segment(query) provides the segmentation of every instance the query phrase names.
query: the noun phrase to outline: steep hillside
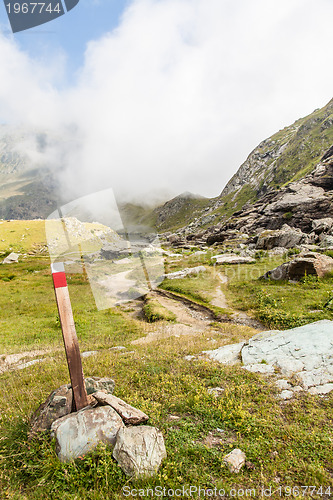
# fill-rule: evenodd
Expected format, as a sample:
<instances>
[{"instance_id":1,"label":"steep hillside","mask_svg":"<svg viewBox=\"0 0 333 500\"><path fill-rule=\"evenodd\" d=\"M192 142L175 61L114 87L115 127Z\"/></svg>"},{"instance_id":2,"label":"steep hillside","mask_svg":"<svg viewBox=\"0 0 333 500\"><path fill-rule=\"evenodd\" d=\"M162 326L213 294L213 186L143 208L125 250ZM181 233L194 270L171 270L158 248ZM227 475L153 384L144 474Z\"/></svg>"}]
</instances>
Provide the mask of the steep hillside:
<instances>
[{"instance_id":1,"label":"steep hillside","mask_svg":"<svg viewBox=\"0 0 333 500\"><path fill-rule=\"evenodd\" d=\"M24 148L23 143L29 144L32 141L36 142L38 147L42 148L45 141L45 134L24 129L14 129L1 124L0 129L0 218L5 219L34 219L47 217L56 207L56 200L55 196L56 186L55 181L47 170L38 166L33 164L23 152Z\"/></svg>"},{"instance_id":2,"label":"steep hillside","mask_svg":"<svg viewBox=\"0 0 333 500\"><path fill-rule=\"evenodd\" d=\"M286 188L288 184L297 182L306 177L318 164L323 156L333 144L333 98L326 106L299 120L260 143L251 153L225 187L219 197L206 201L202 210L180 212L184 219L182 233L189 230L195 233L205 232L208 228L223 227L232 216L240 211L248 209L255 203L260 205L267 196L271 197L277 192ZM173 218L178 216L172 213L172 217L165 217L160 229L169 229L174 230ZM161 206L156 212L166 213ZM273 219L276 226L280 225L276 218ZM296 218L291 222L296 224ZM267 224L271 224L271 221L267 220Z\"/></svg>"},{"instance_id":3,"label":"steep hillside","mask_svg":"<svg viewBox=\"0 0 333 500\"><path fill-rule=\"evenodd\" d=\"M187 192L185 192L165 203L163 206L159 207L154 210L155 221L155 225L158 231L173 230L182 227L191 220L194 220L208 210L211 204L211 200L202 196Z\"/></svg>"},{"instance_id":4,"label":"steep hillside","mask_svg":"<svg viewBox=\"0 0 333 500\"><path fill-rule=\"evenodd\" d=\"M258 147L254 149L236 173L227 184L220 196L221 201L229 194L240 190L246 185L255 191L258 198L272 188L278 188L289 182L296 181L311 171L319 161L323 154L333 144L333 98L324 108L315 111L307 117L298 120L292 125L287 127L260 143Z\"/></svg>"}]
</instances>

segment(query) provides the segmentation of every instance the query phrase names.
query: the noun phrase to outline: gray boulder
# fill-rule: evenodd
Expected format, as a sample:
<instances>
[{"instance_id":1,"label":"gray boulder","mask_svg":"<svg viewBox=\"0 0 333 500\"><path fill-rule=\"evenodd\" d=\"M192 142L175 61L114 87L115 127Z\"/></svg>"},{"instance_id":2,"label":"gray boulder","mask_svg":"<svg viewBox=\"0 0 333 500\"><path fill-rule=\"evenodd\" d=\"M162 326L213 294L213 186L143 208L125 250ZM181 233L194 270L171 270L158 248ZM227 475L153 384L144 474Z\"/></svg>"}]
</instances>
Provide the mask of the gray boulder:
<instances>
[{"instance_id":1,"label":"gray boulder","mask_svg":"<svg viewBox=\"0 0 333 500\"><path fill-rule=\"evenodd\" d=\"M137 427L123 427L119 430L115 447L113 451L113 455L125 473L129 476L141 477L152 476L156 473L166 455L165 445L162 433L156 428L148 426L141 426Z\"/></svg>"},{"instance_id":2,"label":"gray boulder","mask_svg":"<svg viewBox=\"0 0 333 500\"><path fill-rule=\"evenodd\" d=\"M206 351L202 353L208 355L212 359L221 363L226 364L233 364L240 361L240 354L245 342L240 342L242 343L226 345L214 350Z\"/></svg>"},{"instance_id":3,"label":"gray boulder","mask_svg":"<svg viewBox=\"0 0 333 500\"><path fill-rule=\"evenodd\" d=\"M260 333L251 338L246 344L241 347L241 357L244 369L254 372L274 375L275 370L279 370L284 377L292 377L292 383L297 385L292 386L286 379L278 380L277 387L285 392L280 397L291 397L291 393L307 390L313 394L325 394L333 390L333 321L323 320L299 327L283 331L274 330ZM230 351L239 351L239 344L230 345ZM219 361L223 363L228 362L222 355Z\"/></svg>"},{"instance_id":4,"label":"gray boulder","mask_svg":"<svg viewBox=\"0 0 333 500\"><path fill-rule=\"evenodd\" d=\"M322 234L320 237L320 247L325 249L333 247L333 236L329 235L325 234L327 235Z\"/></svg>"},{"instance_id":5,"label":"gray boulder","mask_svg":"<svg viewBox=\"0 0 333 500\"><path fill-rule=\"evenodd\" d=\"M300 229L296 228L291 228L285 223L280 230L270 230L262 232L259 236L257 241L256 248L259 249L270 250L275 247L293 248L303 243L307 243L308 238L307 234L303 233Z\"/></svg>"},{"instance_id":6,"label":"gray boulder","mask_svg":"<svg viewBox=\"0 0 333 500\"><path fill-rule=\"evenodd\" d=\"M170 279L181 279L186 277L189 276L197 275L202 272L206 272L206 268L203 266L195 266L197 267L189 268L185 268L182 270L171 273L164 275L165 278Z\"/></svg>"},{"instance_id":7,"label":"gray boulder","mask_svg":"<svg viewBox=\"0 0 333 500\"><path fill-rule=\"evenodd\" d=\"M333 229L333 218L331 217L326 217L328 218L317 219L312 221L312 225L313 231L317 234L326 233Z\"/></svg>"},{"instance_id":8,"label":"gray boulder","mask_svg":"<svg viewBox=\"0 0 333 500\"><path fill-rule=\"evenodd\" d=\"M101 391L96 392L92 395L100 404L107 405L111 406L121 417L126 424L136 425L147 422L150 418L140 410L133 407L121 399L114 396L110 394L107 394Z\"/></svg>"},{"instance_id":9,"label":"gray boulder","mask_svg":"<svg viewBox=\"0 0 333 500\"><path fill-rule=\"evenodd\" d=\"M113 379L105 377L104 378L96 377L87 377L86 379L85 377L85 382L87 393L88 395L94 393L98 391L104 391L107 393L112 394L114 390L115 386L115 383Z\"/></svg>"},{"instance_id":10,"label":"gray boulder","mask_svg":"<svg viewBox=\"0 0 333 500\"><path fill-rule=\"evenodd\" d=\"M333 271L333 259L329 256L314 252L305 252L300 254L293 260L265 273L261 278L276 280L298 280L307 275L314 275L319 277L323 277L327 274Z\"/></svg>"},{"instance_id":11,"label":"gray boulder","mask_svg":"<svg viewBox=\"0 0 333 500\"><path fill-rule=\"evenodd\" d=\"M30 421L31 427L30 435L32 436L39 432L42 432L50 429L53 422L58 419L72 412L73 400L73 392L70 385L63 385L51 393L45 402L41 404L32 416Z\"/></svg>"},{"instance_id":12,"label":"gray boulder","mask_svg":"<svg viewBox=\"0 0 333 500\"><path fill-rule=\"evenodd\" d=\"M220 254L222 255L217 255L212 257L212 260L215 260L216 264L239 264L254 263L256 262L254 258L247 256L243 256L235 254Z\"/></svg>"},{"instance_id":13,"label":"gray boulder","mask_svg":"<svg viewBox=\"0 0 333 500\"><path fill-rule=\"evenodd\" d=\"M230 472L233 473L239 473L241 469L244 465L245 464L246 456L244 452L243 452L239 449L233 449L229 454L225 456L223 460L224 462L228 467Z\"/></svg>"},{"instance_id":14,"label":"gray boulder","mask_svg":"<svg viewBox=\"0 0 333 500\"><path fill-rule=\"evenodd\" d=\"M19 258L20 254L13 252L12 252L4 259L2 263L5 264L17 263Z\"/></svg>"},{"instance_id":15,"label":"gray boulder","mask_svg":"<svg viewBox=\"0 0 333 500\"><path fill-rule=\"evenodd\" d=\"M99 443L103 443L111 446L115 446L118 430L124 427L124 425L121 418L115 410L109 406L94 408L86 408L56 420L51 427L51 434L56 440L56 452L61 462L68 462L86 454L96 448Z\"/></svg>"},{"instance_id":16,"label":"gray boulder","mask_svg":"<svg viewBox=\"0 0 333 500\"><path fill-rule=\"evenodd\" d=\"M32 416L30 422L31 425L30 436L32 436L39 432L42 432L50 429L53 422L62 417L71 413L75 409L73 403L73 392L70 384L64 385L53 391L44 403L42 403ZM88 396L101 390L111 395L115 386L115 381L109 378L91 377L85 378L85 383ZM91 406L93 406L93 400L90 399Z\"/></svg>"}]
</instances>

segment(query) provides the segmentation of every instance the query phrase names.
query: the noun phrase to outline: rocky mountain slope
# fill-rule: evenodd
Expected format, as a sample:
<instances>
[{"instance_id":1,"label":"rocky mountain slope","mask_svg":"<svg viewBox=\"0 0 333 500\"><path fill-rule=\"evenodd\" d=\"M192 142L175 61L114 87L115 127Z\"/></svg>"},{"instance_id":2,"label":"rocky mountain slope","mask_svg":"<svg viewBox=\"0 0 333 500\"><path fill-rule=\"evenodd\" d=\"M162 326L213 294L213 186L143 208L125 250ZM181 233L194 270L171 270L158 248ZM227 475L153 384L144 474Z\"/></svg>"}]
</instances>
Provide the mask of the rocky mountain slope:
<instances>
[{"instance_id":1,"label":"rocky mountain slope","mask_svg":"<svg viewBox=\"0 0 333 500\"><path fill-rule=\"evenodd\" d=\"M278 190L272 190L253 204L247 205L239 211L234 213L226 222L210 228L200 237L205 238L210 245L216 242L222 242L233 232L241 232L250 236L256 236L267 230L274 230L281 229L286 223L290 227L299 229L304 233L309 234L313 232L320 233L318 225L316 221L324 219L333 219L333 146L324 155L313 171L298 181L292 182Z\"/></svg>"},{"instance_id":2,"label":"rocky mountain slope","mask_svg":"<svg viewBox=\"0 0 333 500\"><path fill-rule=\"evenodd\" d=\"M245 186L249 187L255 191L257 197L259 198L271 189L281 187L286 183L298 180L311 171L319 161L324 152L333 144L333 98L326 106L299 120L260 143L251 153L236 173L227 184L220 195L221 200L231 193L237 193Z\"/></svg>"},{"instance_id":3,"label":"rocky mountain slope","mask_svg":"<svg viewBox=\"0 0 333 500\"><path fill-rule=\"evenodd\" d=\"M212 244L216 241L223 241L225 231L241 231L252 236L267 229L279 229L286 223L292 227L296 227L308 233L312 231L312 220L333 216L332 201L332 163L333 125L333 99L323 108L315 111L310 115L295 122L262 142L248 157L217 198L206 201L202 210L193 211L187 221L187 226L176 230L176 241L184 240L185 236L188 241ZM158 213L165 211L162 207L154 211ZM174 232L174 225L170 224L169 229ZM164 221L164 227L168 227L168 221Z\"/></svg>"},{"instance_id":4,"label":"rocky mountain slope","mask_svg":"<svg viewBox=\"0 0 333 500\"><path fill-rule=\"evenodd\" d=\"M55 195L56 185L52 175L46 170L42 169L40 165L33 164L29 158L24 152L24 145L34 140L41 148L45 139L45 134L43 134L22 128L16 129L1 124L0 129L0 218L5 219L34 219L47 217L56 207Z\"/></svg>"}]
</instances>

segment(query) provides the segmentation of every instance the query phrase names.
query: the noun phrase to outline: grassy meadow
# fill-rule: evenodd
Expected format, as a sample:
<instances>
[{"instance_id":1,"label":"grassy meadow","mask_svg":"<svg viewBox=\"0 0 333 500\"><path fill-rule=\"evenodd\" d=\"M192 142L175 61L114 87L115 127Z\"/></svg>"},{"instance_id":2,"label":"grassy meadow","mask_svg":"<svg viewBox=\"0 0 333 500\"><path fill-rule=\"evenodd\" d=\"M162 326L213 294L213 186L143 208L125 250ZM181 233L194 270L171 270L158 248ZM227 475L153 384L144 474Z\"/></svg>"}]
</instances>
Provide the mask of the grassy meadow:
<instances>
[{"instance_id":1,"label":"grassy meadow","mask_svg":"<svg viewBox=\"0 0 333 500\"><path fill-rule=\"evenodd\" d=\"M165 338L156 337L151 343L134 342L167 322L177 323L174 317L159 319L169 315L151 300L146 314L154 319L152 323L134 316L132 305L97 311L88 282L83 275L69 275L68 280L73 310L81 351L97 351L96 355L82 359L85 376L113 377L116 383L115 395L146 412L150 417L149 424L158 427L164 435L168 455L156 476L146 480L129 480L111 456L113 451L101 445L95 452L68 464L60 464L55 453L55 444L46 433L33 441L28 440L29 419L32 413L53 389L69 382L48 257L29 254L16 264L0 265L0 356L23 353L23 360L30 360L29 352L36 351L32 359L41 359L40 363L18 370L14 366L0 374L0 499L31 500L54 499L100 500L125 498L123 487L139 489L161 487L167 490L193 486L225 490L225 496L212 498L229 498L233 491L252 490L252 498L261 498L261 488L271 489L273 498L329 498L333 493L333 394L321 397L300 392L290 401L280 401L273 379L245 371L241 366L224 366L198 356L202 351L248 338L257 332L250 327L216 321L203 333ZM332 319L332 310L323 307L332 292L333 279L315 280L308 278L298 285L263 282L256 278L272 263L263 256L254 265L213 267L210 258L188 254L179 260L167 263L167 272L204 263L208 271L192 278L165 281L161 286L218 311L211 303L216 287L221 286L232 308L243 310L260 319L269 327L293 326L299 320L307 322L323 318ZM29 247L43 244L42 222L35 235L26 236L21 243L18 237L22 228L32 227L31 221L0 225L1 252L5 254L10 245L14 250L29 253ZM238 447L247 454L247 462L239 474L231 474L223 462L223 456ZM220 284L218 273L228 274L230 285ZM221 387L224 391L217 397L209 393L208 388ZM310 494L301 490L301 486L315 486L315 494ZM126 350L113 350L117 346L125 346ZM189 355L195 356L190 362L184 358ZM285 487L295 487L293 494ZM277 257L274 262L279 263L283 258ZM191 498L200 498L195 492Z\"/></svg>"}]
</instances>

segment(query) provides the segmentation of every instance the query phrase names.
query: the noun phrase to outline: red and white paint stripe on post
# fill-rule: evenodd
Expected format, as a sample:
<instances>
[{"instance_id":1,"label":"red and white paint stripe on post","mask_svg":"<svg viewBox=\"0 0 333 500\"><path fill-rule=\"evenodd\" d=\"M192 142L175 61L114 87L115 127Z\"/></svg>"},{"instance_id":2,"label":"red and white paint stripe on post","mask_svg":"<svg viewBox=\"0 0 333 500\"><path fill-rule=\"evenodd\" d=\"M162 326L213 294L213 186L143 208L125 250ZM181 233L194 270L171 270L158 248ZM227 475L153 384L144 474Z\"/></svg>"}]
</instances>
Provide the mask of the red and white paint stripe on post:
<instances>
[{"instance_id":1,"label":"red and white paint stripe on post","mask_svg":"<svg viewBox=\"0 0 333 500\"><path fill-rule=\"evenodd\" d=\"M52 274L56 298L63 337L67 360L69 370L75 405L77 411L89 405L85 386L81 358L71 305L64 266L63 263L53 263L51 267Z\"/></svg>"}]
</instances>

